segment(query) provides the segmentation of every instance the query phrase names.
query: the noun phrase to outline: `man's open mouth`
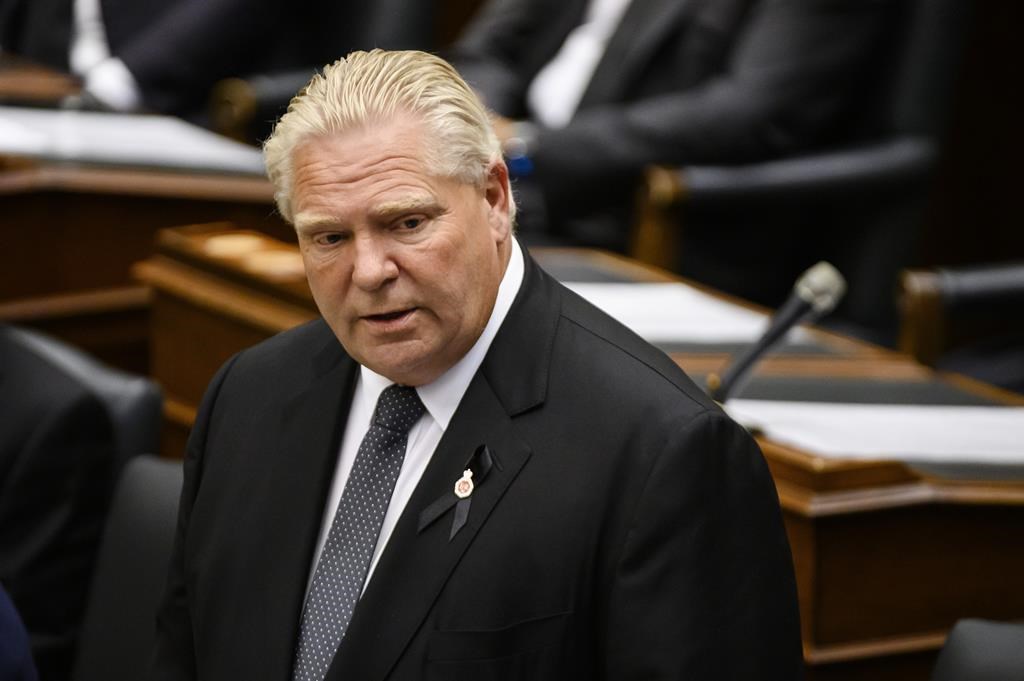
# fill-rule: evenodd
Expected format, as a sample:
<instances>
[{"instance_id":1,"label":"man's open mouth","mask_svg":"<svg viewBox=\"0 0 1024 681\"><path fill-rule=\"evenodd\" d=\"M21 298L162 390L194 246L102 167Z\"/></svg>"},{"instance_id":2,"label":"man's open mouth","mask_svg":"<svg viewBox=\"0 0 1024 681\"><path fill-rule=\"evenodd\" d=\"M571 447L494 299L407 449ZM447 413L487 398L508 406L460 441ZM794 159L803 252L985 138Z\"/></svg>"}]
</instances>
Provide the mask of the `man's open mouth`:
<instances>
[{"instance_id":1,"label":"man's open mouth","mask_svg":"<svg viewBox=\"0 0 1024 681\"><path fill-rule=\"evenodd\" d=\"M381 314L366 315L365 319L376 322L385 322L397 320L412 313L416 308L405 309Z\"/></svg>"}]
</instances>

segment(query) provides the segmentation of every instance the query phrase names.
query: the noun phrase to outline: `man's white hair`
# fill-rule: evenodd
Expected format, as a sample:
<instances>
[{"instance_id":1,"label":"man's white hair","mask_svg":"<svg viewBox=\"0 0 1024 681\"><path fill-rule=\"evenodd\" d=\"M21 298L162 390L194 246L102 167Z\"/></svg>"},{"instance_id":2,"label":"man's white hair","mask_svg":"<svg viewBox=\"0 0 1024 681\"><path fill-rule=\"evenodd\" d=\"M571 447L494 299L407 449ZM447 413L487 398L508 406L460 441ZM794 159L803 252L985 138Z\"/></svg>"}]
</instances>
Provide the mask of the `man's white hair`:
<instances>
[{"instance_id":1,"label":"man's white hair","mask_svg":"<svg viewBox=\"0 0 1024 681\"><path fill-rule=\"evenodd\" d=\"M292 99L287 111L278 122L263 148L268 175L275 188L275 199L280 213L287 221L292 222L293 151L309 138L325 136L369 125L384 123L404 114L412 114L424 123L426 134L425 147L428 172L483 187L490 162L501 158L501 147L486 110L477 96L451 65L439 57L421 51L388 51L376 49L368 52L357 51L329 65ZM514 225L515 207L510 192L510 217Z\"/></svg>"}]
</instances>

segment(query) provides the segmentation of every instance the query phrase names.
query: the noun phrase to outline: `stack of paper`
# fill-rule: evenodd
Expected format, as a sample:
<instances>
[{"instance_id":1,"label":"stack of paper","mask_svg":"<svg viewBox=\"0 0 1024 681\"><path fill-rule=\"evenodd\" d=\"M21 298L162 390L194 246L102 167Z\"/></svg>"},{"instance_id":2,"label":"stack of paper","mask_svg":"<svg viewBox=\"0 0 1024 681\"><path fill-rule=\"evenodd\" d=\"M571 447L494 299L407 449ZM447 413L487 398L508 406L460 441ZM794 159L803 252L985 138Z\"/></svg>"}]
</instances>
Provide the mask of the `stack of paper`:
<instances>
[{"instance_id":1,"label":"stack of paper","mask_svg":"<svg viewBox=\"0 0 1024 681\"><path fill-rule=\"evenodd\" d=\"M259 150L216 134L173 117L10 107L0 106L0 154L79 162L260 175L264 174L262 155Z\"/></svg>"},{"instance_id":2,"label":"stack of paper","mask_svg":"<svg viewBox=\"0 0 1024 681\"><path fill-rule=\"evenodd\" d=\"M954 464L1024 465L1024 407L984 407L847 404L733 399L727 403L726 410L740 423L759 430L774 441L820 455L860 459L895 459L909 463L922 462Z\"/></svg>"},{"instance_id":3,"label":"stack of paper","mask_svg":"<svg viewBox=\"0 0 1024 681\"><path fill-rule=\"evenodd\" d=\"M667 342L721 343L754 342L764 332L768 316L707 294L683 283L581 283L565 282L568 287L652 343ZM806 333L798 328L787 338L792 343L806 338Z\"/></svg>"}]
</instances>

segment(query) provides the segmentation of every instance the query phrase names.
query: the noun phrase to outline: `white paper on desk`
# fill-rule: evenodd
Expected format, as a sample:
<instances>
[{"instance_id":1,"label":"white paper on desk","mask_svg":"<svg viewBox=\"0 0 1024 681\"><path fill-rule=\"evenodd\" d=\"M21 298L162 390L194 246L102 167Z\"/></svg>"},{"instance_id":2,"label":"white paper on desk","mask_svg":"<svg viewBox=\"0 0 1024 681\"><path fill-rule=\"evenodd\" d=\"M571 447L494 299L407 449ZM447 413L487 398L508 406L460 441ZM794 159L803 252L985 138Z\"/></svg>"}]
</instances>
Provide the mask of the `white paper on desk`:
<instances>
[{"instance_id":1,"label":"white paper on desk","mask_svg":"<svg viewBox=\"0 0 1024 681\"><path fill-rule=\"evenodd\" d=\"M0 106L0 153L70 161L263 175L264 169L261 151L170 116L141 115L25 108Z\"/></svg>"},{"instance_id":2,"label":"white paper on desk","mask_svg":"<svg viewBox=\"0 0 1024 681\"><path fill-rule=\"evenodd\" d=\"M1008 407L891 405L819 403L735 399L726 403L726 410L741 424L758 427L771 440L823 456L866 459L894 459L909 462L926 462L1024 465L1024 407Z\"/></svg>"},{"instance_id":3,"label":"white paper on desk","mask_svg":"<svg viewBox=\"0 0 1024 681\"><path fill-rule=\"evenodd\" d=\"M0 113L0 153L4 153L22 156L37 156L47 147L47 135L39 130L26 126L19 122Z\"/></svg>"},{"instance_id":4,"label":"white paper on desk","mask_svg":"<svg viewBox=\"0 0 1024 681\"><path fill-rule=\"evenodd\" d=\"M706 343L725 342L753 342L761 335L767 323L766 315L715 297L682 283L582 283L566 282L567 286L650 342L665 342L669 341ZM791 334L789 340L798 340ZM804 333L798 330L797 335Z\"/></svg>"}]
</instances>

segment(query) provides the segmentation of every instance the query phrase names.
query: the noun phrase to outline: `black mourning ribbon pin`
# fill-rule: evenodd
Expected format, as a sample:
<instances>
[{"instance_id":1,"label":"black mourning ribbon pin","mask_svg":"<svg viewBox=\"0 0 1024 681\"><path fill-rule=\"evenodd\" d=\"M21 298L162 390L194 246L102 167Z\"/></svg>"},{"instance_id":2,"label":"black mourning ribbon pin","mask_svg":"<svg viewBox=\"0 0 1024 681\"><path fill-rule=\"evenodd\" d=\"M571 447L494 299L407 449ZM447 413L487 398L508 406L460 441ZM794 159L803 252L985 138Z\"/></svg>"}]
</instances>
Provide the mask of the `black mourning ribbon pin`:
<instances>
[{"instance_id":1,"label":"black mourning ribbon pin","mask_svg":"<svg viewBox=\"0 0 1024 681\"><path fill-rule=\"evenodd\" d=\"M463 467L464 473L454 484L452 490L435 501L422 511L419 518L417 533L421 532L438 519L454 506L455 510L449 540L450 542L467 523L474 491L481 485L495 465L495 459L486 445L479 445Z\"/></svg>"}]
</instances>

